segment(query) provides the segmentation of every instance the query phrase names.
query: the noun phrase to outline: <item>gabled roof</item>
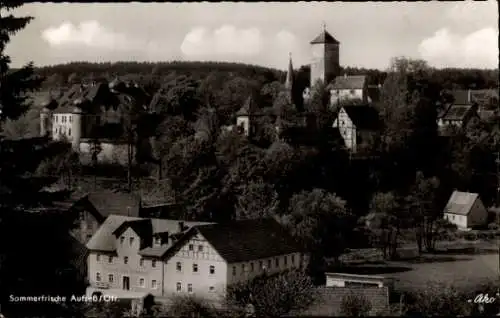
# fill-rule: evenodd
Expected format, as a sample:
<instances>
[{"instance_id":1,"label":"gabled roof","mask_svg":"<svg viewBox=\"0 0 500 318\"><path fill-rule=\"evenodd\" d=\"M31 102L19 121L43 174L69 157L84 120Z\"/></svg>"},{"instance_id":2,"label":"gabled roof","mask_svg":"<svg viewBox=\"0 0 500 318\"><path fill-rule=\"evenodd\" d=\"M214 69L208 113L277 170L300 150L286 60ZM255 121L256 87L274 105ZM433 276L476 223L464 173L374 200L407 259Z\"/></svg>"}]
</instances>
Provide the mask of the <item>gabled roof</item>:
<instances>
[{"instance_id":1,"label":"gabled roof","mask_svg":"<svg viewBox=\"0 0 500 318\"><path fill-rule=\"evenodd\" d=\"M116 238L113 233L119 229L120 229L117 233L124 227L133 226L135 231L139 231L138 235L145 235L144 227L146 229L150 221L151 227L151 237L156 234L168 232L172 235L179 233L180 227L178 222L183 222L183 224L189 228L195 225L208 224L207 222L193 222L165 219L158 219L154 218L148 219L118 215L109 215L87 244L87 248L92 251L98 251L111 253L116 251ZM141 250L139 254L146 256L151 256L160 257L166 253L173 244L173 240L169 240L170 241L158 247L147 247ZM146 219L147 221L133 223L133 221L141 221Z\"/></svg>"},{"instance_id":2,"label":"gabled roof","mask_svg":"<svg viewBox=\"0 0 500 318\"><path fill-rule=\"evenodd\" d=\"M468 114L473 107L472 105L460 105L452 104L454 105L450 105L446 112L442 117L443 120L461 121L465 119Z\"/></svg>"},{"instance_id":3,"label":"gabled roof","mask_svg":"<svg viewBox=\"0 0 500 318\"><path fill-rule=\"evenodd\" d=\"M474 203L479 199L479 195L476 193L463 192L459 191L454 191L451 196L445 208L444 213L448 213L462 215L468 215L470 212Z\"/></svg>"},{"instance_id":4,"label":"gabled roof","mask_svg":"<svg viewBox=\"0 0 500 318\"><path fill-rule=\"evenodd\" d=\"M87 199L102 217L105 218L112 214L118 215L139 217L141 202L140 196L136 194L123 192L117 192L109 190L101 190L103 191L88 193Z\"/></svg>"},{"instance_id":5,"label":"gabled roof","mask_svg":"<svg viewBox=\"0 0 500 318\"><path fill-rule=\"evenodd\" d=\"M323 30L317 37L310 42L310 44L326 44L324 43L331 44L339 44L340 42L338 41L330 34L325 30Z\"/></svg>"},{"instance_id":6,"label":"gabled roof","mask_svg":"<svg viewBox=\"0 0 500 318\"><path fill-rule=\"evenodd\" d=\"M337 76L333 82L329 85L328 84L328 89L361 89L365 87L366 82L367 78L365 75L361 75L349 76L343 75L345 76Z\"/></svg>"},{"instance_id":7,"label":"gabled roof","mask_svg":"<svg viewBox=\"0 0 500 318\"><path fill-rule=\"evenodd\" d=\"M308 309L293 313L294 315L301 316L334 316L342 315L341 311L343 298L351 295L365 298L371 303L370 316L374 316L382 314L389 308L389 291L387 287L318 287L316 290L318 296L316 300Z\"/></svg>"},{"instance_id":8,"label":"gabled roof","mask_svg":"<svg viewBox=\"0 0 500 318\"><path fill-rule=\"evenodd\" d=\"M453 97L453 103L457 105L467 105L471 103L470 94L470 90L460 90L456 89L458 90L453 90L452 89L451 94Z\"/></svg>"},{"instance_id":9,"label":"gabled roof","mask_svg":"<svg viewBox=\"0 0 500 318\"><path fill-rule=\"evenodd\" d=\"M260 259L298 252L300 252L301 248L296 240L290 235L286 229L273 219L256 219L254 220L245 220L232 222L225 224L215 224L196 226L190 231L200 233L213 247L226 262L233 263Z\"/></svg>"},{"instance_id":10,"label":"gabled roof","mask_svg":"<svg viewBox=\"0 0 500 318\"><path fill-rule=\"evenodd\" d=\"M381 122L378 113L376 109L370 106L366 105L350 105L342 107L342 108L347 114L357 129L366 130L379 129Z\"/></svg>"},{"instance_id":11,"label":"gabled roof","mask_svg":"<svg viewBox=\"0 0 500 318\"><path fill-rule=\"evenodd\" d=\"M245 101L244 105L242 107L236 114L238 116L247 116L253 114L255 114L258 109L258 105L256 103L253 95L250 95Z\"/></svg>"}]
</instances>

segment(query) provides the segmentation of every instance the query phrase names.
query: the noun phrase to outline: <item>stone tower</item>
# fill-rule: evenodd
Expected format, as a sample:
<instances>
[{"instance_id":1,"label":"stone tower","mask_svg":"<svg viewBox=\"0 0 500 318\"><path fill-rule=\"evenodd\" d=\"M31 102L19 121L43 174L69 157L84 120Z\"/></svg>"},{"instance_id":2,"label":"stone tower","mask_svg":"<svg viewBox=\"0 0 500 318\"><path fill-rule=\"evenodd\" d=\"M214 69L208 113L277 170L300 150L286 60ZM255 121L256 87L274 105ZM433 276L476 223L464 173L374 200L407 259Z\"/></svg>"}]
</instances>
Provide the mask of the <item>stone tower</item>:
<instances>
[{"instance_id":1,"label":"stone tower","mask_svg":"<svg viewBox=\"0 0 500 318\"><path fill-rule=\"evenodd\" d=\"M72 131L71 136L71 140L72 146L75 151L79 151L80 149L80 145L82 133L82 110L81 106L82 100L78 99L74 101L74 107L71 116L71 129Z\"/></svg>"},{"instance_id":2,"label":"stone tower","mask_svg":"<svg viewBox=\"0 0 500 318\"><path fill-rule=\"evenodd\" d=\"M339 50L340 43L326 31L326 26L323 24L323 30L315 39L310 42L311 46L312 59L311 64L310 81L311 81L310 85L312 88L319 79L326 84L333 80L340 73Z\"/></svg>"}]
</instances>

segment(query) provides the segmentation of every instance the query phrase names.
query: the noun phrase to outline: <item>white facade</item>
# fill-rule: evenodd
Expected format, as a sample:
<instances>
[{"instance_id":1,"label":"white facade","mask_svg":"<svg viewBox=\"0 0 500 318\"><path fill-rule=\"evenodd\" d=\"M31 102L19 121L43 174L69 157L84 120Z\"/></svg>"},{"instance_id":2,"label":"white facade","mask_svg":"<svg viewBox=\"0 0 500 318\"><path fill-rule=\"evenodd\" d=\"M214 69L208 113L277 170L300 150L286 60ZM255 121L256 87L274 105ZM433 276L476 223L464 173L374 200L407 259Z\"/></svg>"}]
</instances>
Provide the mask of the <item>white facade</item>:
<instances>
[{"instance_id":1,"label":"white facade","mask_svg":"<svg viewBox=\"0 0 500 318\"><path fill-rule=\"evenodd\" d=\"M460 229L467 229L476 226L483 226L487 224L488 212L479 198L477 198L468 213L464 215L444 212L444 219L448 220L451 223L456 225Z\"/></svg>"},{"instance_id":2,"label":"white facade","mask_svg":"<svg viewBox=\"0 0 500 318\"><path fill-rule=\"evenodd\" d=\"M338 115L333 124L333 127L336 128L338 127L341 135L344 140L346 147L350 150L354 152L357 150L357 129L356 127L348 115L344 108L341 108Z\"/></svg>"}]
</instances>

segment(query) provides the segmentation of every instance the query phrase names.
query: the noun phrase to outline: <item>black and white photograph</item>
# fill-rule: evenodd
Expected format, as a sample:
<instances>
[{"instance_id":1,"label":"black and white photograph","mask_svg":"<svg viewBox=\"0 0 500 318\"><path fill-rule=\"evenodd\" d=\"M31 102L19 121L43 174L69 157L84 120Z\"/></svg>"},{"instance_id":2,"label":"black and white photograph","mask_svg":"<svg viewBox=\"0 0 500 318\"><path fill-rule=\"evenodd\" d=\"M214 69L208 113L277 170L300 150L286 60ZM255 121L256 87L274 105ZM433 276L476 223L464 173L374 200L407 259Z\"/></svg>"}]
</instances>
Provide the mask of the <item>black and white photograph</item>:
<instances>
[{"instance_id":1,"label":"black and white photograph","mask_svg":"<svg viewBox=\"0 0 500 318\"><path fill-rule=\"evenodd\" d=\"M0 318L27 317L78 317L82 318L161 317L234 318L384 316L500 316L500 188L499 1L353 2L33 2L0 0Z\"/></svg>"}]
</instances>

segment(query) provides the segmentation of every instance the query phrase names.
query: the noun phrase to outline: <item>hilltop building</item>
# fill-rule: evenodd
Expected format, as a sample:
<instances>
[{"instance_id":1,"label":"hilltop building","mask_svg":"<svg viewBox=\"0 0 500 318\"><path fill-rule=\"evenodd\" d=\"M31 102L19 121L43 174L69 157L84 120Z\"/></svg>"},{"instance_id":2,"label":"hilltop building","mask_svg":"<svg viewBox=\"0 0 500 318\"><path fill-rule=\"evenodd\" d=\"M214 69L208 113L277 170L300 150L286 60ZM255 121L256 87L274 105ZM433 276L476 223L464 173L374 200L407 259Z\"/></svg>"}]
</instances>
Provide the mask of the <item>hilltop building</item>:
<instances>
[{"instance_id":1,"label":"hilltop building","mask_svg":"<svg viewBox=\"0 0 500 318\"><path fill-rule=\"evenodd\" d=\"M319 83L323 84L329 95L328 107L337 113L337 118L329 123L330 127L329 135L342 140L345 148L352 152L357 152L360 144L367 142L376 130L380 128L377 111L370 105L373 98L379 96L380 86L369 86L367 76L363 75L350 76L346 74L340 76L340 42L327 32L325 26L322 32L310 42L311 48L310 81L311 87L306 87L302 94L306 106L311 101L312 93ZM317 128L321 126L314 110L307 109L305 110L296 109L293 120L283 117L279 110L274 109L275 128L277 138L285 139L304 140L302 135L317 136ZM251 138L256 134L256 118L260 116L269 116L260 110L253 97L249 97L243 106L237 113L236 126L238 131ZM294 105L293 94L295 81L291 54L290 53L287 71L282 93L286 95L290 103ZM289 127L284 127L283 122L287 122ZM291 120L295 122L290 127ZM345 104L346 108L342 108Z\"/></svg>"},{"instance_id":2,"label":"hilltop building","mask_svg":"<svg viewBox=\"0 0 500 318\"><path fill-rule=\"evenodd\" d=\"M123 161L126 153L126 126L131 109L146 112L149 99L149 95L136 84L123 82L117 79L107 83L93 83L89 85L75 84L58 99L50 97L42 104L42 110L40 114L40 135L48 136L55 140L68 140L72 145L74 150L80 152L84 158L89 156L98 146L99 150L98 160L105 161Z\"/></svg>"}]
</instances>

